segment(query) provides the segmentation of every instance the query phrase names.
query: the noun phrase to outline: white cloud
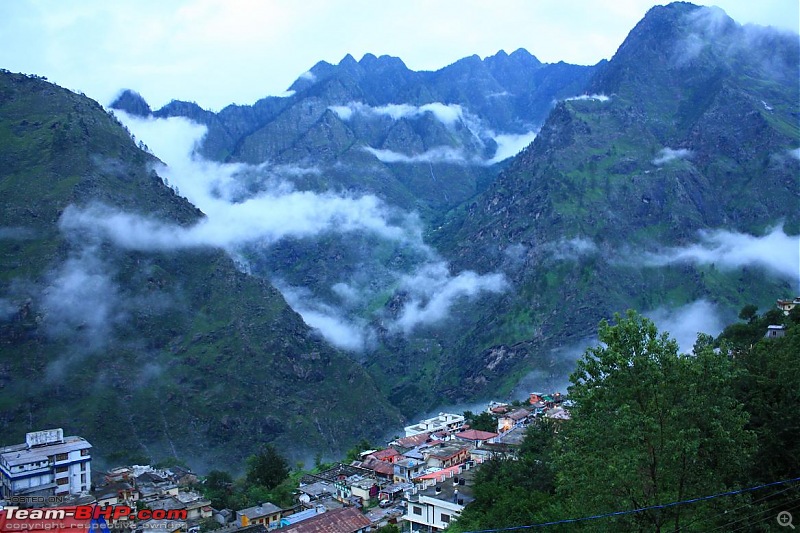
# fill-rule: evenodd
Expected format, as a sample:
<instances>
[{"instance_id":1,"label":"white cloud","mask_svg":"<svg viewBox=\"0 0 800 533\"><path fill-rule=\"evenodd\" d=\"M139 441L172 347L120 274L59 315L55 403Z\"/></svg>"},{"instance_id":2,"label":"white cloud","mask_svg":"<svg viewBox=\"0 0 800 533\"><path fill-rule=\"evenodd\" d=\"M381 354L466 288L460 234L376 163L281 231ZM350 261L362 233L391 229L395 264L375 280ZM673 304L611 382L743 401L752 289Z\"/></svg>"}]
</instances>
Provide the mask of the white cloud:
<instances>
[{"instance_id":1,"label":"white cloud","mask_svg":"<svg viewBox=\"0 0 800 533\"><path fill-rule=\"evenodd\" d=\"M556 242L545 245L547 250L552 253L554 258L560 260L576 260L581 257L594 254L598 252L598 247L592 240L584 237L575 237L568 240L563 238Z\"/></svg>"},{"instance_id":2,"label":"white cloud","mask_svg":"<svg viewBox=\"0 0 800 533\"><path fill-rule=\"evenodd\" d=\"M437 120L450 127L464 119L464 110L458 104L445 104L436 102L418 106L407 104L390 104L383 106L373 107L361 102L351 102L345 105L329 106L342 120L348 121L356 114L376 117L385 116L397 121L403 118L417 118L430 112Z\"/></svg>"},{"instance_id":3,"label":"white cloud","mask_svg":"<svg viewBox=\"0 0 800 533\"><path fill-rule=\"evenodd\" d=\"M114 323L119 319L118 313L119 301L118 289L108 272L108 268L98 257L94 247L86 247L78 254L70 258L59 268L51 274L41 299L45 327L48 334L56 338L79 340L81 351L94 352L106 346L110 340Z\"/></svg>"},{"instance_id":4,"label":"white cloud","mask_svg":"<svg viewBox=\"0 0 800 533\"><path fill-rule=\"evenodd\" d=\"M355 111L351 105L338 105L336 106L329 106L329 109L338 115L341 120L348 121L351 119Z\"/></svg>"},{"instance_id":5,"label":"white cloud","mask_svg":"<svg viewBox=\"0 0 800 533\"><path fill-rule=\"evenodd\" d=\"M343 349L357 351L370 347L375 335L364 316L374 295L398 287L412 295L401 311L397 325L389 324L394 332L409 333L420 323L432 325L446 318L454 302L460 298L474 299L482 294L505 290L507 283L500 274L479 275L470 271L450 275L448 267L422 239L422 229L417 215L389 207L372 195L358 196L297 191L280 179L264 180L259 191L248 196L242 182L264 173L284 175L320 172L314 168L256 166L211 163L192 154L205 129L184 119L136 119L121 113L122 121L167 164L158 168L159 173L207 215L192 226L182 226L98 205L81 208L68 206L60 219L60 230L80 238L103 236L126 250L168 250L197 247L224 248L246 272L248 265L242 251L246 245L268 246L284 238L314 238L326 233L355 233L371 235L407 248L406 257L414 262L415 273L409 277L376 263L367 288L343 280L333 285L332 290L342 302L334 306L305 288L283 284L287 300L303 318L333 344ZM381 316L382 310L373 311L373 317Z\"/></svg>"},{"instance_id":6,"label":"white cloud","mask_svg":"<svg viewBox=\"0 0 800 533\"><path fill-rule=\"evenodd\" d=\"M400 284L401 288L407 291L409 299L395 325L408 334L417 327L438 322L449 316L450 308L461 298L474 299L483 292L500 293L508 289L508 281L500 274L479 275L472 271L464 271L455 276L450 275L446 262L436 262L424 266L412 274L403 277Z\"/></svg>"},{"instance_id":7,"label":"white cloud","mask_svg":"<svg viewBox=\"0 0 800 533\"><path fill-rule=\"evenodd\" d=\"M376 342L374 333L370 330L363 319L347 318L343 310L315 299L309 290L301 287L292 287L280 282L272 281L279 289L290 306L301 315L307 325L318 330L326 340L336 347L345 350L355 352L362 352Z\"/></svg>"},{"instance_id":8,"label":"white cloud","mask_svg":"<svg viewBox=\"0 0 800 533\"><path fill-rule=\"evenodd\" d=\"M582 101L593 101L606 102L610 100L609 96L602 94L585 94L577 96L570 97L563 99L566 101L571 101L575 100Z\"/></svg>"},{"instance_id":9,"label":"white cloud","mask_svg":"<svg viewBox=\"0 0 800 533\"><path fill-rule=\"evenodd\" d=\"M681 148L682 149L674 149L666 147L660 150L656 158L652 159L652 164L659 166L666 164L676 159L686 159L691 158L693 154L690 150Z\"/></svg>"},{"instance_id":10,"label":"white cloud","mask_svg":"<svg viewBox=\"0 0 800 533\"><path fill-rule=\"evenodd\" d=\"M735 269L752 266L762 268L772 273L796 282L800 279L800 237L787 235L782 228L774 228L771 232L761 237L740 233L721 230L700 232L700 243L680 247L670 248L658 253L646 253L643 260L645 265L659 266L677 263L693 263L703 265L713 264L722 269Z\"/></svg>"},{"instance_id":11,"label":"white cloud","mask_svg":"<svg viewBox=\"0 0 800 533\"><path fill-rule=\"evenodd\" d=\"M721 332L725 324L715 306L706 300L698 300L687 305L672 309L663 307L644 314L654 322L660 332L668 332L671 338L677 340L681 353L691 353L698 333L704 333L715 336Z\"/></svg>"},{"instance_id":12,"label":"white cloud","mask_svg":"<svg viewBox=\"0 0 800 533\"><path fill-rule=\"evenodd\" d=\"M331 287L332 291L341 299L344 304L353 305L360 301L360 293L358 289L349 283L341 282L335 284Z\"/></svg>"},{"instance_id":13,"label":"white cloud","mask_svg":"<svg viewBox=\"0 0 800 533\"><path fill-rule=\"evenodd\" d=\"M469 165L491 165L515 156L532 142L536 136L535 131L524 134L495 134L489 130L485 131L491 134L498 145L494 156L489 159L483 159L477 155L467 156L462 149L446 146L435 147L418 154L409 155L386 149L378 149L371 147L362 148L384 163L416 164L417 163L443 163Z\"/></svg>"},{"instance_id":14,"label":"white cloud","mask_svg":"<svg viewBox=\"0 0 800 533\"><path fill-rule=\"evenodd\" d=\"M301 79L307 80L312 82L316 81L316 76L313 72L309 71L306 71L301 74L298 77Z\"/></svg>"},{"instance_id":15,"label":"white cloud","mask_svg":"<svg viewBox=\"0 0 800 533\"><path fill-rule=\"evenodd\" d=\"M487 163L493 164L507 159L516 155L533 142L538 132L532 131L524 134L498 134L493 137L497 144L497 148L495 154Z\"/></svg>"},{"instance_id":16,"label":"white cloud","mask_svg":"<svg viewBox=\"0 0 800 533\"><path fill-rule=\"evenodd\" d=\"M545 368L535 369L531 371L520 380L509 395L511 400L527 400L531 392L541 392L545 393L558 392L565 393L570 385L569 374L575 370L575 362L583 356L587 348L597 346L599 342L598 336L594 335L574 341L569 344L552 349L547 358L551 362Z\"/></svg>"},{"instance_id":17,"label":"white cloud","mask_svg":"<svg viewBox=\"0 0 800 533\"><path fill-rule=\"evenodd\" d=\"M130 213L124 213L101 206L83 208L67 207L60 221L63 230L84 229L103 233L122 247L140 250L157 250L209 246L228 248L255 241L268 244L287 237L308 237L331 231L341 232L368 231L387 239L396 241L417 240L420 230L416 218L391 209L373 195L353 197L329 193L319 194L307 191L294 191L290 184L282 183L245 200L237 202L241 187L237 180L241 174L265 172L269 167L253 167L241 164L217 164L191 155L206 129L182 118L156 119L139 119L120 113L119 118L169 166L158 168L160 174L208 216L191 227L183 227ZM292 175L319 171L294 167L276 167L276 172Z\"/></svg>"},{"instance_id":18,"label":"white cloud","mask_svg":"<svg viewBox=\"0 0 800 533\"><path fill-rule=\"evenodd\" d=\"M356 114L368 117L389 117L394 120L405 118L417 118L430 112L437 120L449 127L461 122L470 132L480 146L484 146L484 140L490 138L496 142L497 148L493 157L486 160L477 155L466 156L461 149L445 146L436 147L419 154L409 155L386 149L367 147L363 148L382 162L411 164L418 163L446 163L480 165L491 165L515 156L535 139L537 132L531 131L522 134L498 133L484 127L480 119L463 109L460 105L435 102L419 106L407 104L393 104L377 107L372 107L361 102L351 102L346 105L338 105L328 107L344 121L350 121Z\"/></svg>"},{"instance_id":19,"label":"white cloud","mask_svg":"<svg viewBox=\"0 0 800 533\"><path fill-rule=\"evenodd\" d=\"M364 150L376 157L380 161L386 163L401 163L405 164L422 163L438 163L467 164L469 161L465 156L462 150L449 147L439 147L433 148L420 154L408 155L385 149L377 149L370 147L364 147Z\"/></svg>"},{"instance_id":20,"label":"white cloud","mask_svg":"<svg viewBox=\"0 0 800 533\"><path fill-rule=\"evenodd\" d=\"M19 305L14 302L10 299L6 298L0 298L0 321L4 321L8 320L14 316L19 312Z\"/></svg>"}]
</instances>

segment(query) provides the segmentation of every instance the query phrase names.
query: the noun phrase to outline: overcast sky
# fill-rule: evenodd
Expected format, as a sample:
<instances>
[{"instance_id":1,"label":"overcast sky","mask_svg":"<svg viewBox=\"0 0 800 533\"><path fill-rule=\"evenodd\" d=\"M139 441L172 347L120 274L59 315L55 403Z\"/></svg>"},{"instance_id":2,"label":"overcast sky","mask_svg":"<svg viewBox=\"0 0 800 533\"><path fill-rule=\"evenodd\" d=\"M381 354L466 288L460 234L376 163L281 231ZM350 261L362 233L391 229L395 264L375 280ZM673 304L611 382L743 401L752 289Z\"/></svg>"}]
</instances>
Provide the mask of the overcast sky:
<instances>
[{"instance_id":1,"label":"overcast sky","mask_svg":"<svg viewBox=\"0 0 800 533\"><path fill-rule=\"evenodd\" d=\"M150 0L113 1L105 0L0 0L0 68L47 76L52 82L83 92L106 106L121 88L137 89L155 109L173 99L195 101L205 108L218 110L230 103L250 104L263 96L281 94L300 75L321 59L336 64L347 52L359 59L366 53L397 55L413 70L435 70L468 55L490 56L502 49L510 52L523 47L543 61L593 64L611 55L654 2L646 0L435 0L303 0L190 0L178 1ZM797 32L800 19L799 0L719 0L697 3L720 6L738 22L770 25Z\"/></svg>"}]
</instances>

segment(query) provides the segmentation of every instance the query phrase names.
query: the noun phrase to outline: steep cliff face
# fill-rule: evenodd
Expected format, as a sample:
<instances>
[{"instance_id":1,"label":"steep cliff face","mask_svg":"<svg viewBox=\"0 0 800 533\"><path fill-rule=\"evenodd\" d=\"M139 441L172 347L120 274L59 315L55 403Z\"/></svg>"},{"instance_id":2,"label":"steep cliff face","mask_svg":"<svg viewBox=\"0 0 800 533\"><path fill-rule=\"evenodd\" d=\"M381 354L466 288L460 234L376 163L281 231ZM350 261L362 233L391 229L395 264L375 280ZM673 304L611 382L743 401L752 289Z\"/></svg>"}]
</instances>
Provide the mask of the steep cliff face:
<instances>
[{"instance_id":1,"label":"steep cliff face","mask_svg":"<svg viewBox=\"0 0 800 533\"><path fill-rule=\"evenodd\" d=\"M95 102L40 80L4 72L0 74L0 185L4 201L0 210L0 421L4 436L19 438L27 430L55 426L90 439L99 457L114 461L178 456L201 468L207 465L237 469L262 441L292 444L296 454L340 451L361 435L374 438L381 433L369 420L400 422L398 413L381 397L368 374L348 357L334 350L311 331L268 282L239 272L225 252L206 249L148 252L123 249L86 228L74 228L65 223L65 213L100 204L106 212L124 211L189 228L205 216L167 187L152 169L155 158L137 148L127 132ZM134 229L123 225L117 229L123 236Z\"/></svg>"},{"instance_id":2,"label":"steep cliff face","mask_svg":"<svg viewBox=\"0 0 800 533\"><path fill-rule=\"evenodd\" d=\"M580 93L593 68L566 64L543 64L523 49L509 55L502 51L483 60L474 55L435 72L411 72L398 57L366 55L358 62L349 54L337 65L319 62L292 85L289 97L264 99L251 106L230 106L215 114L204 112L187 103L174 102L155 112L155 117L183 116L208 126L209 130L200 152L210 159L233 162L312 165L323 170L325 177L307 176L297 184L312 190L326 190L332 187L359 193L373 193L394 205L422 210L424 216L433 218L484 189L496 174L497 136L529 134L537 129L553 106L553 100Z\"/></svg>"},{"instance_id":3,"label":"steep cliff face","mask_svg":"<svg viewBox=\"0 0 800 533\"><path fill-rule=\"evenodd\" d=\"M459 268L467 265L485 272L504 267L513 278L516 293L494 307L495 325L491 336L476 328L474 338L462 345L463 353L476 353L474 346L491 346L497 337L529 347L527 358L589 334L599 319L627 307L649 310L706 299L732 311L748 300L770 305L773 294L792 293L797 280L769 269L720 267L693 254L702 249L710 256L736 253L736 232L760 237L781 223L788 234L799 233L800 176L798 114L798 39L766 29L739 26L719 10L679 3L653 8L633 30L609 64L601 65L588 84L585 97L558 103L534 142L479 196L453 212L448 224L436 234L436 243ZM675 260L679 248L695 259Z\"/></svg>"}]
</instances>

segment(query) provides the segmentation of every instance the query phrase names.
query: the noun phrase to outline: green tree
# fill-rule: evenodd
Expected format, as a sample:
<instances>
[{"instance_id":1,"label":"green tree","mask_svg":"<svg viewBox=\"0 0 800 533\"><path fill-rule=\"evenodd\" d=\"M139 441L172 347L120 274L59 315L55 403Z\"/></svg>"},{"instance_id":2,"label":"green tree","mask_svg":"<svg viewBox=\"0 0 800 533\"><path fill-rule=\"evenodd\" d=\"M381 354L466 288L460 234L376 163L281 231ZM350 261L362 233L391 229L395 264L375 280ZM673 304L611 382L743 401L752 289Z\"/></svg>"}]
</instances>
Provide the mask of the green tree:
<instances>
[{"instance_id":1,"label":"green tree","mask_svg":"<svg viewBox=\"0 0 800 533\"><path fill-rule=\"evenodd\" d=\"M375 449L371 443L367 439L363 439L353 447L346 452L345 462L348 464L359 459L362 452Z\"/></svg>"},{"instance_id":2,"label":"green tree","mask_svg":"<svg viewBox=\"0 0 800 533\"><path fill-rule=\"evenodd\" d=\"M615 325L601 321L599 332L600 346L587 349L571 378L572 421L564 426L559 438L560 453L556 455L558 491L568 500L572 515L576 516L652 506L715 493L739 484L748 464L747 460L753 448L753 435L744 428L748 417L734 397L734 369L729 357L714 351L711 337L699 336L693 355L680 355L676 342L658 331L651 321L630 310L625 317L615 315ZM668 527L676 530L686 523L699 530L710 527L727 505L742 503L730 500L651 510L604 521L596 526L610 530L635 530L660 531Z\"/></svg>"},{"instance_id":3,"label":"green tree","mask_svg":"<svg viewBox=\"0 0 800 533\"><path fill-rule=\"evenodd\" d=\"M482 431L493 432L497 432L497 422L493 416L489 412L484 411L476 415L470 411L464 411L463 415L470 428Z\"/></svg>"},{"instance_id":4,"label":"green tree","mask_svg":"<svg viewBox=\"0 0 800 533\"><path fill-rule=\"evenodd\" d=\"M740 312L738 316L742 320L751 323L757 318L758 307L753 304L748 304L743 307Z\"/></svg>"},{"instance_id":5,"label":"green tree","mask_svg":"<svg viewBox=\"0 0 800 533\"><path fill-rule=\"evenodd\" d=\"M288 477L289 471L288 463L284 457L279 454L272 444L263 445L258 453L248 458L246 480L251 484L261 486L268 490L277 486Z\"/></svg>"},{"instance_id":6,"label":"green tree","mask_svg":"<svg viewBox=\"0 0 800 533\"><path fill-rule=\"evenodd\" d=\"M787 478L800 477L800 437L800 369L800 324L787 328L784 338L762 338L750 349L738 352L735 361L744 371L739 377L738 386L739 399L750 414L748 427L755 432L758 444L757 460L753 461L751 475L754 483L774 481Z\"/></svg>"},{"instance_id":7,"label":"green tree","mask_svg":"<svg viewBox=\"0 0 800 533\"><path fill-rule=\"evenodd\" d=\"M202 482L201 488L205 497L212 501L212 506L218 509L228 508L230 496L233 494L234 485L232 476L228 472L217 470L211 470Z\"/></svg>"},{"instance_id":8,"label":"green tree","mask_svg":"<svg viewBox=\"0 0 800 533\"><path fill-rule=\"evenodd\" d=\"M476 473L474 489L475 500L466 507L461 516L450 528L455 532L504 527L548 521L564 515L553 509L559 502L553 497L555 476L552 466L552 456L559 422L544 419L540 419L529 426L516 458L501 459L495 458L483 464Z\"/></svg>"}]
</instances>

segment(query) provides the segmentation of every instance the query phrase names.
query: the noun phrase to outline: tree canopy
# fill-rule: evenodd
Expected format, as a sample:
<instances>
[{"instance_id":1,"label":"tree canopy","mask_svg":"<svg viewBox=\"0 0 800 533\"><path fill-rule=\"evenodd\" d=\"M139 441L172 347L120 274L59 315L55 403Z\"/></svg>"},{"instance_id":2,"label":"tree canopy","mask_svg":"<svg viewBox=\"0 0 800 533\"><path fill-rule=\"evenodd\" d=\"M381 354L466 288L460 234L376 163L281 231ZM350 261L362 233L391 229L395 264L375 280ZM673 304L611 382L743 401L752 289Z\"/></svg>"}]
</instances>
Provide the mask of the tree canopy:
<instances>
[{"instance_id":1,"label":"tree canopy","mask_svg":"<svg viewBox=\"0 0 800 533\"><path fill-rule=\"evenodd\" d=\"M268 490L275 488L288 477L289 471L289 467L285 458L279 454L273 445L269 444L263 446L258 453L247 459L247 471L246 478L249 483L262 487Z\"/></svg>"},{"instance_id":2,"label":"tree canopy","mask_svg":"<svg viewBox=\"0 0 800 533\"><path fill-rule=\"evenodd\" d=\"M759 316L752 305L742 310L741 322L730 326L716 339L700 334L691 353L681 354L675 341L645 318L632 311L599 324L599 345L586 350L572 375L569 393L571 421L539 421L530 426L516 459L485 462L476 478L475 499L451 527L455 532L536 524L667 505L668 506L551 527L547 531L571 531L578 527L588 531L667 531L752 530L774 521L778 511L795 506L800 484L777 485L757 492L693 501L697 498L800 477L800 411L800 312L785 315L772 309ZM764 338L769 324L784 324L784 337ZM692 501L684 505L670 505L681 501Z\"/></svg>"}]
</instances>

